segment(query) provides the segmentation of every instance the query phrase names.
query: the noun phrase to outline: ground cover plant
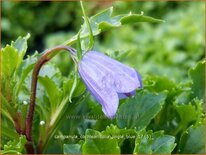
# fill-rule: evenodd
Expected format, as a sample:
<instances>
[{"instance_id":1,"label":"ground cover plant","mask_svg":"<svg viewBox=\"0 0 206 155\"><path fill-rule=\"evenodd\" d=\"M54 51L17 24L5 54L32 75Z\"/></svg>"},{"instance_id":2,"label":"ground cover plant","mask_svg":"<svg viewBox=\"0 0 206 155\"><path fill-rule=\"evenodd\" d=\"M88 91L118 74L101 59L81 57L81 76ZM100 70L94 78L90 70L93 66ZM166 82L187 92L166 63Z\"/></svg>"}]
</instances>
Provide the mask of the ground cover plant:
<instances>
[{"instance_id":1,"label":"ground cover plant","mask_svg":"<svg viewBox=\"0 0 206 155\"><path fill-rule=\"evenodd\" d=\"M204 16L205 8L203 2L128 2L120 1L114 2L110 1L103 3L83 2L13 2L3 1L2 6L2 32L3 36L1 54L1 154L11 154L40 153L49 154L53 153L68 154L186 154L205 154L205 71ZM13 13L15 9L22 10L15 14ZM40 10L37 16L36 7Z\"/></svg>"}]
</instances>

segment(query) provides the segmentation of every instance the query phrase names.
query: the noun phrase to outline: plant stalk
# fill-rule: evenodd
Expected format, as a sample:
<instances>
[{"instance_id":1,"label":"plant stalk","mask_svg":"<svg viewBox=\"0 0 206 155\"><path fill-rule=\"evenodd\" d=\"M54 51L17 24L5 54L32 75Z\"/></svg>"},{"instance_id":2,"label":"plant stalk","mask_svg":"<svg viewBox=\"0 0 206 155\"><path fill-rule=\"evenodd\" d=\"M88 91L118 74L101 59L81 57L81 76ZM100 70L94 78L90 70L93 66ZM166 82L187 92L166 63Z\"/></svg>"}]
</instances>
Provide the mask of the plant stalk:
<instances>
[{"instance_id":1,"label":"plant stalk","mask_svg":"<svg viewBox=\"0 0 206 155\"><path fill-rule=\"evenodd\" d=\"M52 58L61 50L65 50L70 52L73 60L76 62L76 51L72 48L68 46L56 46L56 47L46 50L44 54L39 58L35 66L34 67L32 75L31 90L30 102L29 107L27 114L26 121L26 129L25 133L27 140L26 148L28 153L34 154L35 152L35 151L32 139L32 127L34 112L35 108L36 96L37 83L38 77L39 72L42 66Z\"/></svg>"}]
</instances>

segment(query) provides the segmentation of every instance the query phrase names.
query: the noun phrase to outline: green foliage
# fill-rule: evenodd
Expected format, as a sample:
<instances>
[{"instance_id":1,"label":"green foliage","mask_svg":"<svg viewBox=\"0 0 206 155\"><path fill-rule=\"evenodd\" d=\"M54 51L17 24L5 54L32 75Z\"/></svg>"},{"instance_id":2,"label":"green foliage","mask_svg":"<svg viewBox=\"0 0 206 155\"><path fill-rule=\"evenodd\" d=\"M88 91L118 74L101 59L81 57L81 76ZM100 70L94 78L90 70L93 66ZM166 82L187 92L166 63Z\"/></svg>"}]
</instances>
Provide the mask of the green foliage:
<instances>
[{"instance_id":1,"label":"green foliage","mask_svg":"<svg viewBox=\"0 0 206 155\"><path fill-rule=\"evenodd\" d=\"M136 96L134 98L130 99L122 105L120 107L118 112L117 121L118 125L122 128L125 127L129 128L133 128L135 127L139 130L145 128L156 115L161 110L165 100L166 95L162 93L163 94L155 94L145 91L147 92L143 91L142 92L138 92Z\"/></svg>"},{"instance_id":2,"label":"green foliage","mask_svg":"<svg viewBox=\"0 0 206 155\"><path fill-rule=\"evenodd\" d=\"M73 82L75 81L75 78L73 78L66 80L65 81L63 85L63 89L65 97L67 95L68 95L72 97L77 97L84 93L84 92L86 88L84 84L79 77L75 77L77 78L76 81L77 82ZM71 77L77 76L78 75L75 75ZM75 84L75 86L72 85ZM74 89L73 91L71 90ZM76 74L75 72L74 74ZM72 91L72 95L71 93Z\"/></svg>"},{"instance_id":3,"label":"green foliage","mask_svg":"<svg viewBox=\"0 0 206 155\"><path fill-rule=\"evenodd\" d=\"M143 130L138 133L138 137L136 138L135 143L134 154L169 154L172 152L176 145L174 142L175 142L175 138L172 136L166 135L165 136L163 131L159 131L154 133L151 132L153 131L147 131Z\"/></svg>"},{"instance_id":4,"label":"green foliage","mask_svg":"<svg viewBox=\"0 0 206 155\"><path fill-rule=\"evenodd\" d=\"M11 45L7 45L5 48L1 49L2 57L2 70L3 74L2 77L3 79L8 78L12 78L10 77L15 76L15 71L18 70L19 67L22 61L27 49L27 40L29 39L30 35L31 34L27 34L27 36L23 37L19 37L16 41L11 43Z\"/></svg>"},{"instance_id":5,"label":"green foliage","mask_svg":"<svg viewBox=\"0 0 206 155\"><path fill-rule=\"evenodd\" d=\"M113 136L115 139L115 135L118 142L120 146L121 145L122 145L124 140L126 139L124 138L128 138L134 136L132 137L136 136L137 133L135 129L125 129L127 128L120 129L116 126L112 124L109 126L107 126L105 130L101 132L105 135Z\"/></svg>"},{"instance_id":6,"label":"green foliage","mask_svg":"<svg viewBox=\"0 0 206 155\"><path fill-rule=\"evenodd\" d=\"M18 52L11 46L7 46L3 49L2 50L2 58L3 56L2 64L3 64L2 68L3 74L3 78L11 77L18 65Z\"/></svg>"},{"instance_id":7,"label":"green foliage","mask_svg":"<svg viewBox=\"0 0 206 155\"><path fill-rule=\"evenodd\" d=\"M23 37L19 37L16 41L11 43L12 46L16 49L18 49L16 50L20 53L20 57L22 60L26 52L27 48L27 41L30 37L30 34L26 34L28 35L22 38Z\"/></svg>"},{"instance_id":8,"label":"green foliage","mask_svg":"<svg viewBox=\"0 0 206 155\"><path fill-rule=\"evenodd\" d=\"M194 126L193 125L188 128L182 135L180 140L179 151L179 152L185 154L183 153L198 154L204 154L205 152L205 124L203 123L201 123Z\"/></svg>"},{"instance_id":9,"label":"green foliage","mask_svg":"<svg viewBox=\"0 0 206 155\"><path fill-rule=\"evenodd\" d=\"M64 144L64 148L63 146L64 150L63 152L65 153L63 154L81 154L80 147L82 147L78 144Z\"/></svg>"},{"instance_id":10,"label":"green foliage","mask_svg":"<svg viewBox=\"0 0 206 155\"><path fill-rule=\"evenodd\" d=\"M179 128L181 127L185 130L186 127L190 124L196 122L194 121L199 121L198 118L198 114L199 116L202 112L202 109L196 109L198 108L194 107L199 105L198 104L197 102L196 105L195 106L193 105L190 103L189 104L179 105L175 105L175 107L179 115L181 122Z\"/></svg>"},{"instance_id":11,"label":"green foliage","mask_svg":"<svg viewBox=\"0 0 206 155\"><path fill-rule=\"evenodd\" d=\"M176 145L174 142L175 142L175 138L174 137L169 135L165 135L163 131L154 132L154 134L151 130L149 131L141 130L137 132L135 129L125 129L127 128L121 129L117 128L117 126L113 125L109 125L104 131L100 132L99 132L95 130L88 129L86 132L85 136L85 140L83 144L81 150L80 148L80 144L64 144L64 153L72 153L74 150L74 153L82 153L89 154L93 153L104 154L118 153L116 154L122 153L125 142L130 142L130 144L134 143L135 144L131 145L131 149L132 149L134 154L139 154L137 153L143 154L145 153L150 154L154 154L171 153ZM128 150L128 145L127 148Z\"/></svg>"},{"instance_id":12,"label":"green foliage","mask_svg":"<svg viewBox=\"0 0 206 155\"><path fill-rule=\"evenodd\" d=\"M117 140L109 138L103 134L100 133L100 132L93 130L89 129L86 131L85 138L85 142L82 147L82 153L85 154L119 154L120 152L120 148L118 146Z\"/></svg>"},{"instance_id":13,"label":"green foliage","mask_svg":"<svg viewBox=\"0 0 206 155\"><path fill-rule=\"evenodd\" d=\"M195 68L190 69L189 72L189 76L191 77L192 81L192 88L191 86L193 93L193 97L198 97L200 99L204 100L205 96L205 91L204 87L201 87L205 85L205 61L202 61L198 63Z\"/></svg>"},{"instance_id":14,"label":"green foliage","mask_svg":"<svg viewBox=\"0 0 206 155\"><path fill-rule=\"evenodd\" d=\"M12 127L18 127L17 131L14 130L14 128L8 130L4 130L2 133L8 137L12 136L12 138L16 137L17 132L22 132L22 130L24 130L26 110L23 110L26 106L22 104L23 100L20 99L20 90L22 90L23 89L22 82L27 75L27 73L31 70L23 71L24 75L21 77L21 72L23 58L27 48L27 39L29 38L29 34L25 37L19 37L16 41L11 43L11 45L7 45L6 47L1 49L2 67L2 78L1 93L1 97L3 100L3 106L2 104L3 109L1 109L2 115L3 129L6 129Z\"/></svg>"},{"instance_id":15,"label":"green foliage","mask_svg":"<svg viewBox=\"0 0 206 155\"><path fill-rule=\"evenodd\" d=\"M57 109L57 106L59 106L58 104L60 103L61 99L62 92L61 91L52 79L51 79L47 76L43 77L39 77L39 79L38 79L40 83L45 89L45 90L47 93L49 100L49 101L51 105L51 110L52 112L50 113L54 113L55 109Z\"/></svg>"},{"instance_id":16,"label":"green foliage","mask_svg":"<svg viewBox=\"0 0 206 155\"><path fill-rule=\"evenodd\" d=\"M26 143L26 137L24 136L20 136L18 140L9 141L8 143L4 145L3 150L2 149L1 154L21 154L24 150L24 146Z\"/></svg>"},{"instance_id":17,"label":"green foliage","mask_svg":"<svg viewBox=\"0 0 206 155\"><path fill-rule=\"evenodd\" d=\"M113 11L113 7L110 8L105 10L91 17L90 17L89 21L91 26L92 32L92 33L94 36L98 35L102 32L108 30L112 28L116 28L126 24L129 24L139 22L162 22L162 20L160 20L150 17L138 14L132 14L132 13L111 17ZM88 27L85 21L81 28L82 30L80 33L80 37L82 38L86 38L90 36L90 31L89 33ZM78 37L78 35L77 35L72 38L63 44L70 45L77 41Z\"/></svg>"}]
</instances>

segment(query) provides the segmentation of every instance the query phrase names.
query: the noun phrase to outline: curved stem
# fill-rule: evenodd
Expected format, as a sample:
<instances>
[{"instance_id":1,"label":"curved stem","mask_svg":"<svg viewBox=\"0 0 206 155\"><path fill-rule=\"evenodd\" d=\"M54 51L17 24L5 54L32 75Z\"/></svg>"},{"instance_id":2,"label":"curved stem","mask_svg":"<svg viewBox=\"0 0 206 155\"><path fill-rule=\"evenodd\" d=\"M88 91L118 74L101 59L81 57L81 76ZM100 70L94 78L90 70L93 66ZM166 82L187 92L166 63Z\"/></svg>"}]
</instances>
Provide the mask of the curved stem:
<instances>
[{"instance_id":1,"label":"curved stem","mask_svg":"<svg viewBox=\"0 0 206 155\"><path fill-rule=\"evenodd\" d=\"M51 49L48 49L38 60L35 66L34 67L32 75L31 90L30 102L26 120L26 129L25 134L28 141L26 145L27 152L30 153L35 153L32 141L32 125L34 113L35 107L36 96L36 92L38 76L40 70L43 65L56 55L59 51L60 50L65 50L70 52L73 60L76 62L75 56L76 56L75 50L73 48L66 46L57 46Z\"/></svg>"}]
</instances>

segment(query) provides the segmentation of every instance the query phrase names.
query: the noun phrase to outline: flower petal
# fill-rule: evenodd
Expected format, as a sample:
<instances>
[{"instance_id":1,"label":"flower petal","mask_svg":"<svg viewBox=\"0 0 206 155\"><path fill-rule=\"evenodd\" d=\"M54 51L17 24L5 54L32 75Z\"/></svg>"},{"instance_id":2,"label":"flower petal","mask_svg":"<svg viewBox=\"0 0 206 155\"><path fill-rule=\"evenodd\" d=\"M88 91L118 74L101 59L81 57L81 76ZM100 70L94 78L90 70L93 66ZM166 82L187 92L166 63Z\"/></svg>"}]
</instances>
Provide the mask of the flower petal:
<instances>
[{"instance_id":1,"label":"flower petal","mask_svg":"<svg viewBox=\"0 0 206 155\"><path fill-rule=\"evenodd\" d=\"M93 63L94 64L104 72L111 73L108 75L113 76L110 78L114 80L113 86L119 94L120 93L128 93L133 91L139 87L142 87L141 79L140 76L135 69L131 68L105 55L98 52L92 51L87 52L84 57L89 60L90 60L89 64Z\"/></svg>"},{"instance_id":2,"label":"flower petal","mask_svg":"<svg viewBox=\"0 0 206 155\"><path fill-rule=\"evenodd\" d=\"M118 96L114 89L105 84L102 80L105 77L103 73L98 70L93 66L89 65L88 60L84 58L80 61L80 62L78 66L79 72L79 74L90 92L101 105L102 105L103 111L107 117L112 118L114 117L117 110L119 101Z\"/></svg>"}]
</instances>

